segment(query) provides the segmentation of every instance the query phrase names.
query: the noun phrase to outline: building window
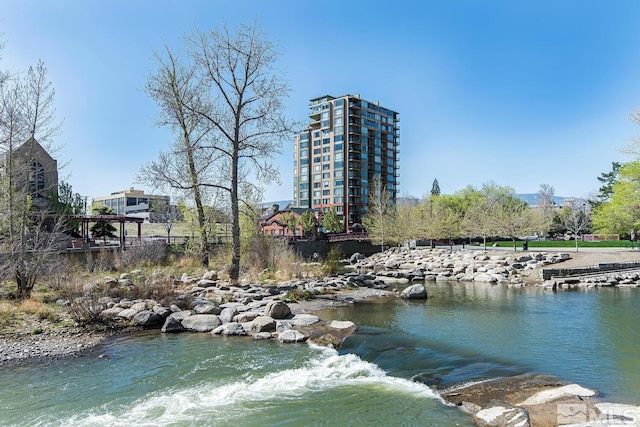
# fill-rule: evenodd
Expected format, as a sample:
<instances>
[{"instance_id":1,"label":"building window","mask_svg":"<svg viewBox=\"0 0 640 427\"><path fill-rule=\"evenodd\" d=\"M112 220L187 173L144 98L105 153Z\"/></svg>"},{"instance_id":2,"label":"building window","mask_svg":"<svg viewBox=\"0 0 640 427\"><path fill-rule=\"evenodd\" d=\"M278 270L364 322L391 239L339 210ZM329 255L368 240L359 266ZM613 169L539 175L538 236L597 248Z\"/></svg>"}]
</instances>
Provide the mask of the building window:
<instances>
[{"instance_id":1,"label":"building window","mask_svg":"<svg viewBox=\"0 0 640 427\"><path fill-rule=\"evenodd\" d=\"M322 174L322 179L326 179L330 178L330 176L331 174L327 172L326 172Z\"/></svg>"},{"instance_id":2,"label":"building window","mask_svg":"<svg viewBox=\"0 0 640 427\"><path fill-rule=\"evenodd\" d=\"M334 149L335 151L339 151L343 150L343 144L341 143L334 145Z\"/></svg>"},{"instance_id":3,"label":"building window","mask_svg":"<svg viewBox=\"0 0 640 427\"><path fill-rule=\"evenodd\" d=\"M323 187L328 188L330 186L330 182L328 181L323 181L322 184Z\"/></svg>"},{"instance_id":4,"label":"building window","mask_svg":"<svg viewBox=\"0 0 640 427\"><path fill-rule=\"evenodd\" d=\"M330 195L331 191L332 190L323 190L322 193L323 196Z\"/></svg>"},{"instance_id":5,"label":"building window","mask_svg":"<svg viewBox=\"0 0 640 427\"><path fill-rule=\"evenodd\" d=\"M29 192L36 197L45 197L44 191L45 187L45 171L43 166L39 161L33 160L31 167L31 176L29 182Z\"/></svg>"},{"instance_id":6,"label":"building window","mask_svg":"<svg viewBox=\"0 0 640 427\"><path fill-rule=\"evenodd\" d=\"M343 108L335 108L334 111L334 115L342 115L343 113Z\"/></svg>"},{"instance_id":7,"label":"building window","mask_svg":"<svg viewBox=\"0 0 640 427\"><path fill-rule=\"evenodd\" d=\"M334 178L339 178L343 177L343 170L335 170L334 173Z\"/></svg>"},{"instance_id":8,"label":"building window","mask_svg":"<svg viewBox=\"0 0 640 427\"><path fill-rule=\"evenodd\" d=\"M322 161L325 162L327 162L331 160L331 156L329 155L323 155L322 157Z\"/></svg>"},{"instance_id":9,"label":"building window","mask_svg":"<svg viewBox=\"0 0 640 427\"><path fill-rule=\"evenodd\" d=\"M330 138L325 138L322 140L322 144L329 144L330 142Z\"/></svg>"},{"instance_id":10,"label":"building window","mask_svg":"<svg viewBox=\"0 0 640 427\"><path fill-rule=\"evenodd\" d=\"M341 197L334 197L334 203L341 203L343 202L343 198Z\"/></svg>"}]
</instances>

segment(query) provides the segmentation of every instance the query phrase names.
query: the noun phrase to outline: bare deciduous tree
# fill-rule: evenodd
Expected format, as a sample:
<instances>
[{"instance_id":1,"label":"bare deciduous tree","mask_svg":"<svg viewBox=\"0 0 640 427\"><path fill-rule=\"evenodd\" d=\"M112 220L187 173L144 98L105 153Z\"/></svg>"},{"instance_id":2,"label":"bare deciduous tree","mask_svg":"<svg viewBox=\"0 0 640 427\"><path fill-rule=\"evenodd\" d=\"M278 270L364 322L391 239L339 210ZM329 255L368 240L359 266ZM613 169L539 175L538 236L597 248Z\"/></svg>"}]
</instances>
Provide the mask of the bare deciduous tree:
<instances>
[{"instance_id":1,"label":"bare deciduous tree","mask_svg":"<svg viewBox=\"0 0 640 427\"><path fill-rule=\"evenodd\" d=\"M16 297L20 299L28 299L36 281L57 251L56 233L61 221L52 219L47 211L49 207L47 204L36 206L35 202L45 196L40 188L32 185L39 172L34 161L34 148L38 139L40 144L47 145L52 137L58 133L61 123L56 123L53 102L55 92L46 77L47 71L41 60L36 67L30 67L24 78L18 74L0 73L0 156L2 165L0 173L1 196L0 201L0 276L5 277L14 277L17 287ZM49 190L57 193L57 188Z\"/></svg>"},{"instance_id":2,"label":"bare deciduous tree","mask_svg":"<svg viewBox=\"0 0 640 427\"><path fill-rule=\"evenodd\" d=\"M208 251L209 241L208 230L204 207L206 194L203 190L204 182L212 178L210 169L214 161L211 151L202 147L210 129L203 125L200 116L191 110L202 102L199 95L201 88L193 65L186 65L165 46L166 56L153 55L159 69L150 76L144 90L160 107L160 114L156 124L165 126L174 131L175 139L168 152L161 152L157 160L143 166L138 176L138 180L153 187L170 188L187 195L195 205L199 241L198 250L202 265L208 265L209 255Z\"/></svg>"},{"instance_id":3,"label":"bare deciduous tree","mask_svg":"<svg viewBox=\"0 0 640 427\"><path fill-rule=\"evenodd\" d=\"M575 248L577 253L579 251L578 240L579 236L589 229L590 223L590 218L587 209L587 204L585 203L580 204L574 200L570 200L566 205L562 207L561 216L564 225L569 233L573 234L575 241Z\"/></svg>"},{"instance_id":4,"label":"bare deciduous tree","mask_svg":"<svg viewBox=\"0 0 640 427\"><path fill-rule=\"evenodd\" d=\"M257 26L242 25L234 35L226 28L208 32L197 31L186 39L189 59L185 66L167 50L169 60L156 57L160 65L160 73L150 80L151 88L146 88L171 120L167 124L180 132L181 148L186 156L163 159L157 163L161 168L162 162L172 166L180 180L168 175L160 179L195 194L207 188L222 191L229 196L231 211L232 250L229 274L232 281L238 281L240 266L240 193L243 185L251 185L251 180L264 183L277 178L279 173L268 160L280 151L281 144L290 134L293 124L285 118L283 101L289 94L289 86L274 67L277 57L275 47ZM141 175L148 176L153 171L159 168L149 168ZM207 237L204 231L201 237L205 244Z\"/></svg>"},{"instance_id":5,"label":"bare deciduous tree","mask_svg":"<svg viewBox=\"0 0 640 427\"><path fill-rule=\"evenodd\" d=\"M555 193L555 189L553 186L546 184L541 184L537 194L537 203L541 218L541 227L540 232L545 235L547 234L554 216L555 203L553 200Z\"/></svg>"},{"instance_id":6,"label":"bare deciduous tree","mask_svg":"<svg viewBox=\"0 0 640 427\"><path fill-rule=\"evenodd\" d=\"M382 250L385 250L385 243L389 243L395 223L395 207L391 202L391 195L384 184L379 177L375 177L371 185L369 192L369 204L367 212L363 219L363 223L372 241L380 244Z\"/></svg>"}]
</instances>

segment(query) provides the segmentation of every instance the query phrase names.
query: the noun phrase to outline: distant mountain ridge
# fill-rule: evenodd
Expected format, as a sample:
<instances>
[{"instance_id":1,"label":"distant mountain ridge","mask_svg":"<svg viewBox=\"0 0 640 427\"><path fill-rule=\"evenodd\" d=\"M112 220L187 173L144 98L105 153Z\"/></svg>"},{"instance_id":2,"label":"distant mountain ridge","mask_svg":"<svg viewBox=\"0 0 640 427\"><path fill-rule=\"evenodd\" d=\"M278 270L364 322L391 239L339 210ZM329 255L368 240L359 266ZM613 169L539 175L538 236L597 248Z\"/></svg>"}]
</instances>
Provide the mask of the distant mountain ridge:
<instances>
[{"instance_id":1,"label":"distant mountain ridge","mask_svg":"<svg viewBox=\"0 0 640 427\"><path fill-rule=\"evenodd\" d=\"M538 202L538 193L518 193L520 194L515 194L515 196L526 202L530 206L536 205ZM586 200L574 197L552 196L552 201L561 206L565 200L569 200L574 199L581 203Z\"/></svg>"}]
</instances>

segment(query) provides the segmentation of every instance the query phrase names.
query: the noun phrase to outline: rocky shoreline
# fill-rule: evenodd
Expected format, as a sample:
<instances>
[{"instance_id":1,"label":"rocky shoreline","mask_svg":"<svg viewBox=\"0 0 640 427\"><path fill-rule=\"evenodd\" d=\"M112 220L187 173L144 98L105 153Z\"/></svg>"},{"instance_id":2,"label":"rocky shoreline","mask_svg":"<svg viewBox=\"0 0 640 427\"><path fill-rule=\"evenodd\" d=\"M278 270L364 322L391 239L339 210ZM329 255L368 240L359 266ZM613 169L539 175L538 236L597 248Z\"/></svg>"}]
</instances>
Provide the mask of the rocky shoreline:
<instances>
[{"instance_id":1,"label":"rocky shoreline","mask_svg":"<svg viewBox=\"0 0 640 427\"><path fill-rule=\"evenodd\" d=\"M113 296L100 298L101 310L98 317L114 328L96 332L75 327L64 331L43 331L39 334L3 335L0 345L0 367L98 353L101 345L119 334L146 329L160 329L161 333L191 332L225 336L248 335L257 340L275 339L282 343L312 342L319 345L339 347L343 340L355 332L358 326L348 321L326 321L315 315L322 310L385 297L428 298L423 281L458 281L501 284L509 286L551 285L540 280L539 272L543 266L564 262L572 257L567 253L527 253L487 252L475 250L452 251L435 249L406 250L394 249L365 258L356 254L349 260L348 273L322 279L300 279L277 283L250 283L235 286L219 278L217 272L210 271L198 277L185 274L179 278L171 278L177 297L166 305L152 299L134 299L117 297L137 285L132 281L140 276L139 272L104 278L85 287L88 292L99 290ZM545 426L558 425L559 405L578 405L605 425L621 421L628 422L637 407L601 402L597 399L597 393L574 384L565 384L555 378L538 375L526 375L465 385L439 391L444 400L472 414L478 426ZM407 284L402 293L387 289L393 284ZM167 281L158 270L148 280Z\"/></svg>"}]
</instances>

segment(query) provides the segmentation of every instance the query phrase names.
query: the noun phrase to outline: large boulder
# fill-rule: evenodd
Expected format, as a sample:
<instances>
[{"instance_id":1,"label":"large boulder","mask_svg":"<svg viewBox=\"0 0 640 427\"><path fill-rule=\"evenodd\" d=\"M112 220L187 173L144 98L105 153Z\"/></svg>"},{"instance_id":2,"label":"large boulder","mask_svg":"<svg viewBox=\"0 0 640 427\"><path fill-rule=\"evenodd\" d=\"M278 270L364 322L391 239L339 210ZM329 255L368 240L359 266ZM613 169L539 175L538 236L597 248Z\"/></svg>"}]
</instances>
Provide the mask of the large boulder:
<instances>
[{"instance_id":1,"label":"large boulder","mask_svg":"<svg viewBox=\"0 0 640 427\"><path fill-rule=\"evenodd\" d=\"M171 313L171 312L168 308L163 306L159 304L157 304L152 307L152 311L162 318L164 318L168 317Z\"/></svg>"},{"instance_id":2,"label":"large boulder","mask_svg":"<svg viewBox=\"0 0 640 427\"><path fill-rule=\"evenodd\" d=\"M184 328L190 331L197 332L209 332L222 324L221 320L217 315L213 314L194 314L189 316L182 320L182 324Z\"/></svg>"},{"instance_id":3,"label":"large boulder","mask_svg":"<svg viewBox=\"0 0 640 427\"><path fill-rule=\"evenodd\" d=\"M414 284L404 289L401 294L400 297L404 299L427 299L427 291L424 284Z\"/></svg>"},{"instance_id":4,"label":"large boulder","mask_svg":"<svg viewBox=\"0 0 640 427\"><path fill-rule=\"evenodd\" d=\"M320 318L317 316L309 314L296 314L290 321L293 326L307 326L316 323L320 321Z\"/></svg>"},{"instance_id":5,"label":"large boulder","mask_svg":"<svg viewBox=\"0 0 640 427\"><path fill-rule=\"evenodd\" d=\"M293 329L289 329L284 331L278 335L278 341L281 343L294 343L303 342L307 340L307 336L306 336L301 332Z\"/></svg>"},{"instance_id":6,"label":"large boulder","mask_svg":"<svg viewBox=\"0 0 640 427\"><path fill-rule=\"evenodd\" d=\"M100 313L99 317L104 320L107 320L112 319L118 316L120 312L124 311L124 309L120 307L113 307L104 310Z\"/></svg>"},{"instance_id":7,"label":"large boulder","mask_svg":"<svg viewBox=\"0 0 640 427\"><path fill-rule=\"evenodd\" d=\"M247 334L242 325L242 324L235 322L226 323L221 326L220 334L224 336L243 336Z\"/></svg>"},{"instance_id":8,"label":"large boulder","mask_svg":"<svg viewBox=\"0 0 640 427\"><path fill-rule=\"evenodd\" d=\"M252 321L256 318L260 316L260 313L255 311L246 311L248 312L243 312L236 315L232 320L235 322L243 323Z\"/></svg>"},{"instance_id":9,"label":"large boulder","mask_svg":"<svg viewBox=\"0 0 640 427\"><path fill-rule=\"evenodd\" d=\"M254 319L251 325L251 333L256 334L262 332L274 332L276 329L276 321L272 318L268 316L259 316Z\"/></svg>"},{"instance_id":10,"label":"large boulder","mask_svg":"<svg viewBox=\"0 0 640 427\"><path fill-rule=\"evenodd\" d=\"M290 307L286 304L280 301L271 301L266 305L264 314L274 319L283 319L289 316L291 313Z\"/></svg>"},{"instance_id":11,"label":"large boulder","mask_svg":"<svg viewBox=\"0 0 640 427\"><path fill-rule=\"evenodd\" d=\"M480 427L530 427L529 413L525 408L517 407L502 401L493 401L490 405L477 412L473 418L476 425Z\"/></svg>"},{"instance_id":12,"label":"large boulder","mask_svg":"<svg viewBox=\"0 0 640 427\"><path fill-rule=\"evenodd\" d=\"M182 324L180 320L172 315L172 316L167 317L161 329L161 333L171 333L182 332L186 330Z\"/></svg>"},{"instance_id":13,"label":"large boulder","mask_svg":"<svg viewBox=\"0 0 640 427\"><path fill-rule=\"evenodd\" d=\"M238 310L234 307L227 307L222 309L221 313L219 315L220 318L223 323L230 323L238 313Z\"/></svg>"},{"instance_id":14,"label":"large boulder","mask_svg":"<svg viewBox=\"0 0 640 427\"><path fill-rule=\"evenodd\" d=\"M209 314L218 315L221 313L222 309L214 304L213 302L208 301L204 301L204 302L194 305L193 310L196 314Z\"/></svg>"},{"instance_id":15,"label":"large boulder","mask_svg":"<svg viewBox=\"0 0 640 427\"><path fill-rule=\"evenodd\" d=\"M149 310L144 310L135 314L133 318L136 323L141 326L146 327L150 327L158 325L163 321L160 316L154 312Z\"/></svg>"}]
</instances>

